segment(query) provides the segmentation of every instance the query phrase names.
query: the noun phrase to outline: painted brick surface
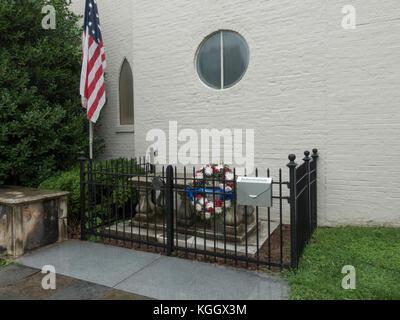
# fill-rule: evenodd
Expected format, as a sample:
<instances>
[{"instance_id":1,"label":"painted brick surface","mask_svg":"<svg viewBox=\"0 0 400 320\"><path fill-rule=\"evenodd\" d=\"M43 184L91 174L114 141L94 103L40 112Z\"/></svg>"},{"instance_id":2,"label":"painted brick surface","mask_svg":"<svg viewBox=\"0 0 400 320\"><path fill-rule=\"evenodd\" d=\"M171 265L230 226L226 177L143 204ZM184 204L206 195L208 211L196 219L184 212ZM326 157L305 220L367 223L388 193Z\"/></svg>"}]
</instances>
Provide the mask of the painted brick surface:
<instances>
[{"instance_id":1,"label":"painted brick surface","mask_svg":"<svg viewBox=\"0 0 400 320\"><path fill-rule=\"evenodd\" d=\"M168 121L177 120L179 129L224 128L255 128L255 164L261 168L270 167L273 173L282 166L286 175L287 154L292 152L302 159L304 150L317 146L320 152L319 173L319 223L328 226L348 224L361 225L400 225L400 168L397 164L400 157L400 114L398 109L400 98L399 82L400 78L400 2L396 0L379 1L375 0L331 1L309 0L298 1L282 0L213 0L191 1L98 0L108 65L107 74L107 104L102 112L100 131L107 144L106 157L144 155L150 142L145 141L147 132L155 127L168 131ZM245 38L250 48L250 64L244 78L231 89L219 91L208 88L200 81L195 68L195 55L200 43L211 33L220 29L236 30ZM135 132L122 132L118 125L118 75L125 56L133 68L135 107ZM345 31L341 26L342 17L341 8L348 3L354 5L357 11L357 29ZM72 9L83 13L84 0L73 0Z\"/></svg>"}]
</instances>

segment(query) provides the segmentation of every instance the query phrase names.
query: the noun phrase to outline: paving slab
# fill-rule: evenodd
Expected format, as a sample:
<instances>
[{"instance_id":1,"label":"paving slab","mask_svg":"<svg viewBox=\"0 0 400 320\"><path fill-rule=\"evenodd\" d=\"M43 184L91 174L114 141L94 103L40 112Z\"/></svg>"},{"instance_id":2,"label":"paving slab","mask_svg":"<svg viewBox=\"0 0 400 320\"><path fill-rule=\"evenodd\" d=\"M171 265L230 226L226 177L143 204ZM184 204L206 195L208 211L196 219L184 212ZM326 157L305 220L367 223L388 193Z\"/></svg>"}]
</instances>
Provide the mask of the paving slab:
<instances>
[{"instance_id":1,"label":"paving slab","mask_svg":"<svg viewBox=\"0 0 400 320\"><path fill-rule=\"evenodd\" d=\"M23 296L19 294L7 291L6 289L0 289L0 300L32 300L31 298Z\"/></svg>"},{"instance_id":2,"label":"paving slab","mask_svg":"<svg viewBox=\"0 0 400 320\"><path fill-rule=\"evenodd\" d=\"M287 283L278 277L259 272L254 272L245 270L241 270L228 267L164 256L153 263L116 286L116 289L122 290L159 299L181 300L182 299L189 300L193 299L200 300L273 300L287 299L288 293L288 287Z\"/></svg>"},{"instance_id":3,"label":"paving slab","mask_svg":"<svg viewBox=\"0 0 400 320\"><path fill-rule=\"evenodd\" d=\"M72 285L75 280L69 277L58 275L56 277L56 289L44 289L42 286L42 281L45 275L40 272L36 274L7 287L7 292L19 295L32 299L37 300L41 300L46 299L55 294L62 291Z\"/></svg>"},{"instance_id":4,"label":"paving slab","mask_svg":"<svg viewBox=\"0 0 400 320\"><path fill-rule=\"evenodd\" d=\"M0 268L0 288L8 286L14 283L27 278L32 275L39 272L39 270L24 266L23 266L16 264L12 264L8 266Z\"/></svg>"},{"instance_id":5,"label":"paving slab","mask_svg":"<svg viewBox=\"0 0 400 320\"><path fill-rule=\"evenodd\" d=\"M40 250L17 260L30 267L41 268L44 264L53 265L56 269L57 274L61 274L115 289L131 293L137 296L125 296L126 300L142 296L155 299L188 300L192 299L207 300L244 300L287 299L288 293L288 284L277 276L269 275L262 272L255 272L223 266L171 257L162 256L155 254L100 244L75 240L71 240L60 244ZM103 294L103 299L124 299L122 294L115 291L104 292L105 288L87 286L80 299L96 299L101 297L94 297L96 288ZM66 299L79 290L79 285L72 285L59 293L60 299ZM57 295L51 297L56 299Z\"/></svg>"},{"instance_id":6,"label":"paving slab","mask_svg":"<svg viewBox=\"0 0 400 320\"><path fill-rule=\"evenodd\" d=\"M113 290L111 291L101 298L101 300L151 300L150 298L135 294L118 290Z\"/></svg>"},{"instance_id":7,"label":"paving slab","mask_svg":"<svg viewBox=\"0 0 400 320\"><path fill-rule=\"evenodd\" d=\"M49 300L97 300L101 298L109 292L114 289L100 285L84 281L80 281L76 280L72 285L65 289L56 293L49 297Z\"/></svg>"},{"instance_id":8,"label":"paving slab","mask_svg":"<svg viewBox=\"0 0 400 320\"><path fill-rule=\"evenodd\" d=\"M117 284L161 257L159 255L117 247L77 240L70 240L51 247L39 250L17 260L19 262L27 266L40 269L45 265L51 265L55 267L56 273L110 287L114 287Z\"/></svg>"}]
</instances>

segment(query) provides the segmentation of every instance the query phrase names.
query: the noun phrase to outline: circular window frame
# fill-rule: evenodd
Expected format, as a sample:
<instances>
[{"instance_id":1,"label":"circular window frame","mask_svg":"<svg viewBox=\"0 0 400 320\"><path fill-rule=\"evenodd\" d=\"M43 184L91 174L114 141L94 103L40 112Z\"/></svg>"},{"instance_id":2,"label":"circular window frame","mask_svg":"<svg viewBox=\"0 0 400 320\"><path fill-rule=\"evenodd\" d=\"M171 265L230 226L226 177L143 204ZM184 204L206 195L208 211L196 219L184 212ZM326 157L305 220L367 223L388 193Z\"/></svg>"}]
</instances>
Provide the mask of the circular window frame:
<instances>
[{"instance_id":1,"label":"circular window frame","mask_svg":"<svg viewBox=\"0 0 400 320\"><path fill-rule=\"evenodd\" d=\"M210 89L218 91L223 91L228 90L237 86L241 81L244 77L247 72L250 65L250 48L248 43L244 37L237 31L228 29L220 29L211 33L202 40L197 49L195 54L194 61L194 68L197 75L198 80L202 83L202 85ZM231 85L227 87L224 86L224 79L223 74L224 76L223 55L223 32L227 32L235 34L241 38L243 42L246 46L248 59L246 64L244 70L238 79ZM214 87L209 84L205 81L203 79L202 75L200 74L198 65L199 57L200 52L205 43L212 37L220 32L221 34L221 76L221 88Z\"/></svg>"}]
</instances>

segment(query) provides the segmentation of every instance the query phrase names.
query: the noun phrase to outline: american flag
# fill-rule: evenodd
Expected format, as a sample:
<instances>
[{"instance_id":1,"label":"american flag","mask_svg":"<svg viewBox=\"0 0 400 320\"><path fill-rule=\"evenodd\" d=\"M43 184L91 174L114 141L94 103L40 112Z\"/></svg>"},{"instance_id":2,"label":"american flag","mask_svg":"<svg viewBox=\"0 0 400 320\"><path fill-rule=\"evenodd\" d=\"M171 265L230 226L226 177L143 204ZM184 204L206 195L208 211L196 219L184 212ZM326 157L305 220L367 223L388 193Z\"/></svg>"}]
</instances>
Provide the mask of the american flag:
<instances>
[{"instance_id":1,"label":"american flag","mask_svg":"<svg viewBox=\"0 0 400 320\"><path fill-rule=\"evenodd\" d=\"M105 91L104 72L106 65L104 50L97 4L96 0L86 0L84 27L82 39L82 66L80 88L80 94L82 98L82 106L87 109L87 119L93 122L96 122L99 116L100 112L106 101Z\"/></svg>"}]
</instances>

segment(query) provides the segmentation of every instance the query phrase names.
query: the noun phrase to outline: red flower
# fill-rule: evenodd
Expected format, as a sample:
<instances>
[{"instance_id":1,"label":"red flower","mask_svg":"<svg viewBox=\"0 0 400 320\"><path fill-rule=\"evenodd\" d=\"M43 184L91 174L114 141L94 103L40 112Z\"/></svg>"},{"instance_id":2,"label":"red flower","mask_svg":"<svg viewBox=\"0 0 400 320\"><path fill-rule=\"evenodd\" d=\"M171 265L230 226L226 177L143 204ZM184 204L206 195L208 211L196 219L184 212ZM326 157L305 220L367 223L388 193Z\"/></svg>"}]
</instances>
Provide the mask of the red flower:
<instances>
[{"instance_id":1,"label":"red flower","mask_svg":"<svg viewBox=\"0 0 400 320\"><path fill-rule=\"evenodd\" d=\"M226 168L224 170L225 174L227 172L229 172L229 170L230 169Z\"/></svg>"},{"instance_id":2,"label":"red flower","mask_svg":"<svg viewBox=\"0 0 400 320\"><path fill-rule=\"evenodd\" d=\"M214 172L215 174L219 173L219 170L215 169L214 168Z\"/></svg>"},{"instance_id":3,"label":"red flower","mask_svg":"<svg viewBox=\"0 0 400 320\"><path fill-rule=\"evenodd\" d=\"M222 201L218 200L215 200L215 204L219 207L223 206L222 205Z\"/></svg>"},{"instance_id":4,"label":"red flower","mask_svg":"<svg viewBox=\"0 0 400 320\"><path fill-rule=\"evenodd\" d=\"M210 207L209 206L208 210L211 214L214 210L214 208Z\"/></svg>"},{"instance_id":5,"label":"red flower","mask_svg":"<svg viewBox=\"0 0 400 320\"><path fill-rule=\"evenodd\" d=\"M199 193L197 196L197 199L200 199L202 197Z\"/></svg>"},{"instance_id":6,"label":"red flower","mask_svg":"<svg viewBox=\"0 0 400 320\"><path fill-rule=\"evenodd\" d=\"M233 188L234 184L235 183L231 182L229 183L229 187Z\"/></svg>"}]
</instances>

